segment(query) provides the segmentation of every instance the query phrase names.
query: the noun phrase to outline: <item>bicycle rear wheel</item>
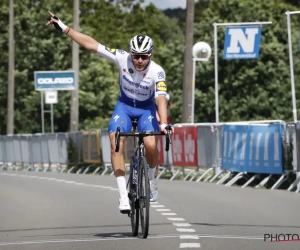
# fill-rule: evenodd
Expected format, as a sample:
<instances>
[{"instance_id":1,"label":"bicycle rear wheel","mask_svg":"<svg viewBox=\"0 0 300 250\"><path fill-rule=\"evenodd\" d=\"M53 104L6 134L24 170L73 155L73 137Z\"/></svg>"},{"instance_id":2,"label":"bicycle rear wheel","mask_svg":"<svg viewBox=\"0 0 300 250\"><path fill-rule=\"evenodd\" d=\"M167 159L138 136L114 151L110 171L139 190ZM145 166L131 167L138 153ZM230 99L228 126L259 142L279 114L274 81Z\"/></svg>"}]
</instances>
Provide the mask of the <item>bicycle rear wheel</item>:
<instances>
[{"instance_id":1,"label":"bicycle rear wheel","mask_svg":"<svg viewBox=\"0 0 300 250\"><path fill-rule=\"evenodd\" d=\"M150 188L148 174L147 163L145 157L141 157L139 160L139 173L138 184L139 204L140 214L141 226L143 238L147 238L149 229L149 222L150 192Z\"/></svg>"},{"instance_id":2,"label":"bicycle rear wheel","mask_svg":"<svg viewBox=\"0 0 300 250\"><path fill-rule=\"evenodd\" d=\"M134 163L134 158L132 157L130 165L130 169L129 192L128 196L129 196L130 203L131 209L131 213L130 215L132 232L133 236L137 236L138 235L139 221L139 209L137 197L137 186L135 183L134 172L135 170L133 165Z\"/></svg>"}]
</instances>

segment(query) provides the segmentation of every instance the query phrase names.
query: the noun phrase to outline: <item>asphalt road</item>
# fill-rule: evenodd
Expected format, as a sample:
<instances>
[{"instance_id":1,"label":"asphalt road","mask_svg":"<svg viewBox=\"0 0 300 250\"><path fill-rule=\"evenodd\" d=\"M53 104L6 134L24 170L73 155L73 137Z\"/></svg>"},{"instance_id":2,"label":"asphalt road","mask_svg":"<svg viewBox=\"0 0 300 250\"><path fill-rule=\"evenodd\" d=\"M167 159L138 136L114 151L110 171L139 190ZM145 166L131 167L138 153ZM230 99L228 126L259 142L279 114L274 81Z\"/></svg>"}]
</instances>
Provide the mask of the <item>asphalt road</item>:
<instances>
[{"instance_id":1,"label":"asphalt road","mask_svg":"<svg viewBox=\"0 0 300 250\"><path fill-rule=\"evenodd\" d=\"M300 232L300 198L298 193L276 190L259 190L250 188L230 187L208 183L200 183L180 181L158 180L159 200L151 205L150 214L150 230L148 239L144 239L140 236L132 238L129 217L118 212L118 192L115 178L111 176L100 176L54 173L15 171L0 171L0 250L33 250L37 249L50 250L56 249L69 250L95 249L112 250L120 249L167 250L192 248L197 249L223 249L227 250L278 249L300 249L300 241L296 240ZM293 237L294 241L285 241L275 242L276 233L280 240L287 240ZM273 237L272 241L263 239L268 235Z\"/></svg>"}]
</instances>

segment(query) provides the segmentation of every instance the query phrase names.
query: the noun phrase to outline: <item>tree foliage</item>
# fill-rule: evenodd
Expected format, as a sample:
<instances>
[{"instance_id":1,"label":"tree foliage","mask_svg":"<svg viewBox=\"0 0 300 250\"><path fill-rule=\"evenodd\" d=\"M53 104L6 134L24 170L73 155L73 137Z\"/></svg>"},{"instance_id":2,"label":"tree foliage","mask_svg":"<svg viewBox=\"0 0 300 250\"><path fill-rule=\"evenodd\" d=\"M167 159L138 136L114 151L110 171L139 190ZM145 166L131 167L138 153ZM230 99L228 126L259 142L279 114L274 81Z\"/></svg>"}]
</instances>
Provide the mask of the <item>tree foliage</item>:
<instances>
[{"instance_id":1,"label":"tree foliage","mask_svg":"<svg viewBox=\"0 0 300 250\"><path fill-rule=\"evenodd\" d=\"M224 61L222 58L225 28L218 27L218 61L220 121L228 121L262 119L292 119L292 108L285 11L296 11L298 1L278 0L271 1L249 0L222 0L214 1L200 0L195 6L195 16L194 35L195 41L205 41L213 46L213 22L238 22L273 21L272 25L263 26L260 54L259 60L240 60ZM80 31L95 38L99 42L109 47L127 50L130 38L137 34L146 33L154 39L154 54L153 59L165 69L167 76L168 89L171 97L171 113L173 123L180 122L181 116L183 74L184 38L184 27L185 13L174 10L177 14L160 11L152 4L142 8L143 0L81 0L80 5ZM73 0L60 1L56 0L40 1L24 0L15 2L15 133L32 133L41 132L41 93L34 90L34 71L67 70L71 69L72 55L72 42L68 37L51 27L45 26L48 17L47 10L51 10L60 17L65 24L72 26ZM118 72L116 66L95 54L80 47L80 73L79 77L80 129L97 128L106 127L112 114L119 91L118 86ZM197 63L195 102L195 122L215 122L214 89L214 53L208 63ZM9 14L8 1L0 0L0 48L2 52L0 56L0 99L1 105L0 114L3 121L0 125L2 135L6 130L6 117L8 74L8 48ZM59 91L59 103L54 105L54 123L56 132L68 131L70 115L70 91ZM296 15L292 17L295 79L296 89L300 88L300 62L298 49L300 24ZM45 118L46 131L50 131L50 116L46 113ZM45 110L50 108L45 104Z\"/></svg>"},{"instance_id":2,"label":"tree foliage","mask_svg":"<svg viewBox=\"0 0 300 250\"><path fill-rule=\"evenodd\" d=\"M15 19L14 31L15 35L15 133L32 133L41 132L41 93L34 90L34 71L67 70L71 69L72 43L68 37L51 27L44 26L49 17L47 11L50 10L62 19L65 24L72 26L73 0L63 1L38 1L24 0L16 1L14 9ZM154 5L150 5L143 9L140 0L131 1L125 0L112 1L98 0L85 0L80 2L81 13L80 18L80 31L93 37L105 45L127 50L129 39L139 33L146 33L155 39L155 50L159 51L159 48L163 48L174 41L183 40L183 35L175 20L171 20L160 11L156 9ZM80 102L80 129L106 127L111 116L118 96L118 73L115 66L104 59L80 47L80 73L79 80L80 90L79 94ZM2 120L6 120L8 74L8 35L9 25L8 21L9 15L8 1L0 0L0 15L1 31L0 46L3 53L1 53L0 68L1 85L0 90L1 104L0 113ZM65 131L69 130L70 104L70 91L59 91L59 103L54 105L54 117L55 131ZM50 115L45 113L45 121L46 131L50 131ZM6 131L6 122L2 122L0 126L1 134ZM157 62L162 59L158 52L155 56ZM49 110L49 106L45 104L44 109Z\"/></svg>"},{"instance_id":3,"label":"tree foliage","mask_svg":"<svg viewBox=\"0 0 300 250\"><path fill-rule=\"evenodd\" d=\"M207 41L212 47L214 43L213 23L272 21L272 25L263 25L260 52L260 56L258 60L223 60L223 51L225 31L224 27L218 27L218 72L220 121L254 120L265 119L273 119L292 120L292 106L291 89L289 65L286 17L285 13L287 9L291 10L295 10L295 8L279 0L271 1L261 1L257 0L251 1L228 0L224 1L214 1L209 4L207 8L201 9L200 14L195 16L195 41ZM215 110L214 61L213 59L208 63L203 63L197 67L196 89L196 120L199 122L210 122L215 120ZM296 89L299 89L300 63L297 42L299 29L293 29L293 46ZM203 2L207 3L207 1L200 1L198 7ZM293 23L298 19L292 19Z\"/></svg>"}]
</instances>

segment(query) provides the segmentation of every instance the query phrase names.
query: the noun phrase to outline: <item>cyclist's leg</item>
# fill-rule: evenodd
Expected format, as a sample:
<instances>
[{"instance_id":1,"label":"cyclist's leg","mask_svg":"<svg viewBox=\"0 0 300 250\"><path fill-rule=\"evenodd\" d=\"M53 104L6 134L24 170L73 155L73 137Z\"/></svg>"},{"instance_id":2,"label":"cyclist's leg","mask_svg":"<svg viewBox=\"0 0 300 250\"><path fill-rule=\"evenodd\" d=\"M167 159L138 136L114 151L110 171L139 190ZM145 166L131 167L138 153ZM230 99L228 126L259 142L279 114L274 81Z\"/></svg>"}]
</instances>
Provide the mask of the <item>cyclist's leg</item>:
<instances>
[{"instance_id":1,"label":"cyclist's leg","mask_svg":"<svg viewBox=\"0 0 300 250\"><path fill-rule=\"evenodd\" d=\"M158 153L157 143L158 139L154 136L149 136L144 138L144 143L146 151L146 155L147 163L150 165L148 166L152 169L149 171L149 178L150 180L154 179L155 169L157 165L159 152ZM159 131L159 128L158 123L156 117L156 110L155 105L153 105L148 107L138 121L138 127L139 131Z\"/></svg>"},{"instance_id":2,"label":"cyclist's leg","mask_svg":"<svg viewBox=\"0 0 300 250\"><path fill-rule=\"evenodd\" d=\"M155 179L155 174L156 168L158 161L158 156L159 154L157 146L157 138L153 136L149 136L144 138L144 143L146 151L146 159L149 166L150 167L148 171L149 175L150 187L151 192L150 193L150 201L156 201L158 198L158 192L157 183ZM139 131L159 131L159 128L158 123L156 117L156 109L154 103L153 106L148 107L145 111L143 115L139 118L138 123L138 127Z\"/></svg>"},{"instance_id":3,"label":"cyclist's leg","mask_svg":"<svg viewBox=\"0 0 300 250\"><path fill-rule=\"evenodd\" d=\"M157 122L156 113L156 109L154 104L146 108L145 111L139 118L138 121L138 130L141 131L159 131L158 120ZM157 164L158 158L157 138L153 136L149 136L144 138L144 142L146 150L146 155L147 163L149 164L150 168L155 168Z\"/></svg>"},{"instance_id":4,"label":"cyclist's leg","mask_svg":"<svg viewBox=\"0 0 300 250\"><path fill-rule=\"evenodd\" d=\"M127 199L127 194L125 174L125 166L123 152L124 145L125 141L125 137L120 137L120 143L119 152L115 152L115 132L118 126L122 132L127 132L131 130L132 123L130 118L124 111L122 107L122 103L118 102L116 106L112 117L109 123L108 129L109 133L111 148L111 160L114 173L117 179L117 182L119 189L121 199L119 208L122 210L121 207L122 199Z\"/></svg>"}]
</instances>

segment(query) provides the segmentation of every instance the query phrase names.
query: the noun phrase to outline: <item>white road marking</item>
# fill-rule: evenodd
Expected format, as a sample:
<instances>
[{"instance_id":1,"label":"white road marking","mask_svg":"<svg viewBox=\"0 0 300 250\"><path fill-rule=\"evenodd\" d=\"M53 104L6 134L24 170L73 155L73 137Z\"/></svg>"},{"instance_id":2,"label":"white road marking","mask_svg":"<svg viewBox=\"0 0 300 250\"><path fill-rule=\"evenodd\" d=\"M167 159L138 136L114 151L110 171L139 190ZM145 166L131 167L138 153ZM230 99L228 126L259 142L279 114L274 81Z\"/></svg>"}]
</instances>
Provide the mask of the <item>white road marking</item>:
<instances>
[{"instance_id":1,"label":"white road marking","mask_svg":"<svg viewBox=\"0 0 300 250\"><path fill-rule=\"evenodd\" d=\"M141 238L137 237L116 237L108 236L110 237L102 238L88 238L68 239L56 239L44 240L26 241L6 242L0 242L0 246L20 245L38 244L55 243L64 243L83 242L88 242L107 241L127 240L137 240ZM157 235L153 236L148 236L148 239L154 239L173 238L178 238L178 236L176 235Z\"/></svg>"},{"instance_id":2,"label":"white road marking","mask_svg":"<svg viewBox=\"0 0 300 250\"><path fill-rule=\"evenodd\" d=\"M199 236L197 235L182 235L181 234L180 239L199 239Z\"/></svg>"},{"instance_id":3,"label":"white road marking","mask_svg":"<svg viewBox=\"0 0 300 250\"><path fill-rule=\"evenodd\" d=\"M189 228L177 228L175 229L179 232L195 232L195 229Z\"/></svg>"},{"instance_id":4,"label":"white road marking","mask_svg":"<svg viewBox=\"0 0 300 250\"><path fill-rule=\"evenodd\" d=\"M57 239L45 241L34 241L12 242L0 242L0 246L9 245L20 245L31 244L52 243L56 243L79 242L109 240L132 239L137 239L135 238L126 237L124 238L118 238L108 237L110 238L95 239L91 238L85 239ZM17 176L24 177L43 179L49 180L51 181L64 182L67 184L71 184L99 188L108 189L112 191L118 191L118 189L109 186L93 185L86 184L73 181L62 180L60 179L36 176L19 175ZM191 226L189 223L173 223L173 225L181 228L175 228L179 232L184 232L188 233L195 232L195 230L191 228L182 228ZM200 248L200 243L181 243L179 248ZM169 216L176 216L176 213L172 213L170 209L155 209L160 212L165 212L169 211L171 213L162 213L162 215ZM181 235L179 239L199 239L199 235ZM166 206L161 205L157 202L151 202L151 207L156 208L162 208ZM177 218L169 217L168 220L173 221L185 221L185 218ZM161 237L147 237L150 238L166 238L163 236ZM13 176L17 174L9 174ZM3 173L3 175L9 175L4 173ZM175 236L170 236L173 237Z\"/></svg>"},{"instance_id":5,"label":"white road marking","mask_svg":"<svg viewBox=\"0 0 300 250\"><path fill-rule=\"evenodd\" d=\"M171 218L167 218L168 220L175 221L185 221L185 219L183 218L175 218L169 217Z\"/></svg>"},{"instance_id":6,"label":"white road marking","mask_svg":"<svg viewBox=\"0 0 300 250\"><path fill-rule=\"evenodd\" d=\"M53 239L47 240L27 241L5 242L0 242L0 246L18 245L35 244L56 243L62 243L83 242L92 242L101 241L126 240L134 240L141 239L138 237L122 237L114 238L110 236L106 238L89 238L67 239ZM210 235L206 234L208 235L179 235L181 236L175 235L156 235L148 236L148 239L154 239L173 238L177 238L184 239L184 237L193 237L193 239L196 239L196 237L201 238L206 238L227 239L233 239L254 240L263 240L263 237L259 236L252 236L230 235Z\"/></svg>"},{"instance_id":7,"label":"white road marking","mask_svg":"<svg viewBox=\"0 0 300 250\"><path fill-rule=\"evenodd\" d=\"M151 205L151 207L156 208L166 207L163 205Z\"/></svg>"},{"instance_id":8,"label":"white road marking","mask_svg":"<svg viewBox=\"0 0 300 250\"><path fill-rule=\"evenodd\" d=\"M179 227L189 227L192 225L188 223L173 223L174 226Z\"/></svg>"},{"instance_id":9,"label":"white road marking","mask_svg":"<svg viewBox=\"0 0 300 250\"><path fill-rule=\"evenodd\" d=\"M155 209L159 212L163 212L172 211L170 209Z\"/></svg>"},{"instance_id":10,"label":"white road marking","mask_svg":"<svg viewBox=\"0 0 300 250\"><path fill-rule=\"evenodd\" d=\"M181 243L180 246L180 248L200 248L201 244L200 246L200 243Z\"/></svg>"},{"instance_id":11,"label":"white road marking","mask_svg":"<svg viewBox=\"0 0 300 250\"><path fill-rule=\"evenodd\" d=\"M100 188L109 189L113 191L118 191L118 189L114 188L109 186L95 185L80 183L74 181L70 181L61 179L53 178L44 177L31 175L21 175L13 174L1 173L1 175L6 175L15 176L31 178L43 179L47 180L60 182L64 182L68 184L80 185L82 186L93 187Z\"/></svg>"},{"instance_id":12,"label":"white road marking","mask_svg":"<svg viewBox=\"0 0 300 250\"><path fill-rule=\"evenodd\" d=\"M81 183L73 183L76 185L87 186L87 184Z\"/></svg>"}]
</instances>

